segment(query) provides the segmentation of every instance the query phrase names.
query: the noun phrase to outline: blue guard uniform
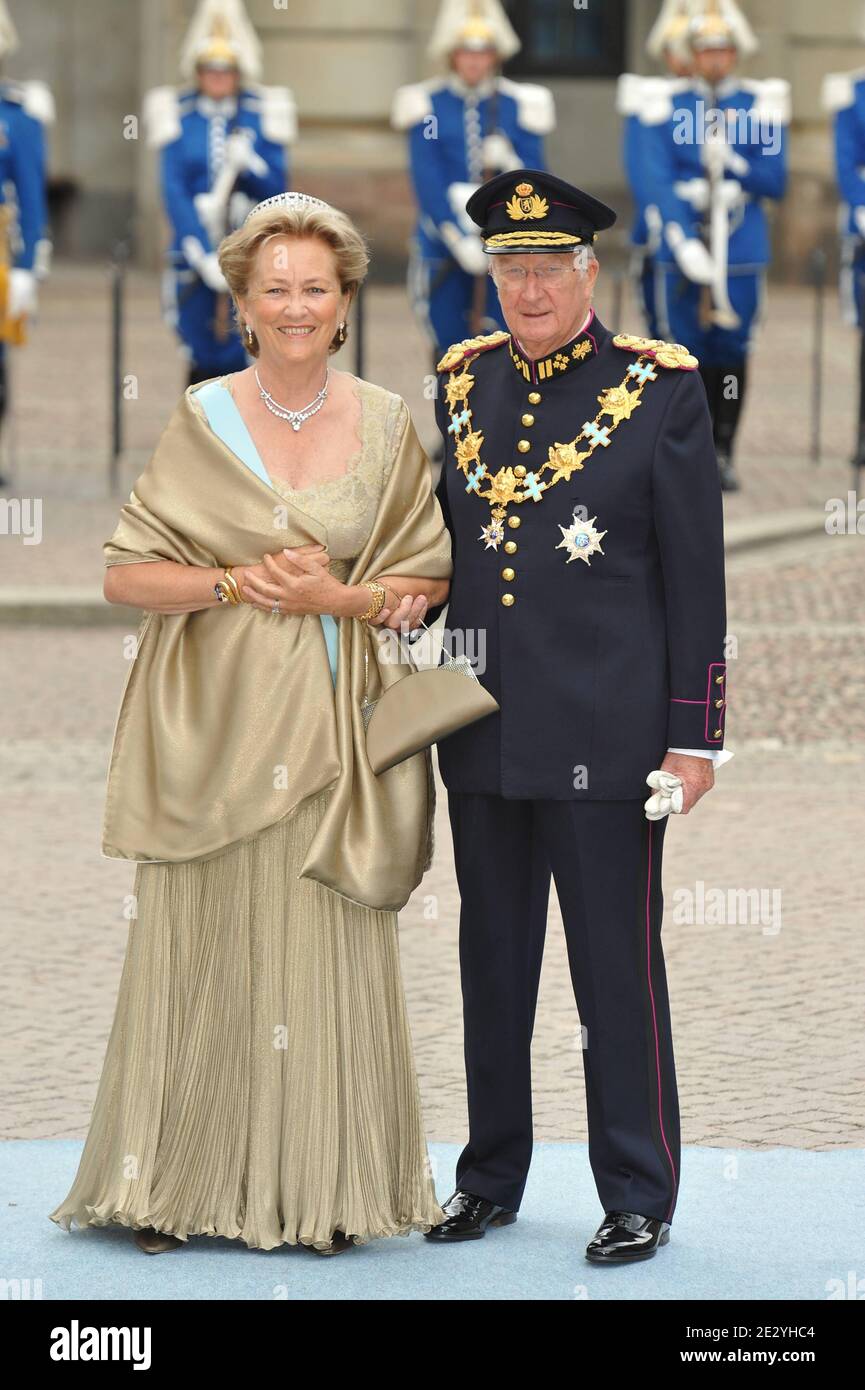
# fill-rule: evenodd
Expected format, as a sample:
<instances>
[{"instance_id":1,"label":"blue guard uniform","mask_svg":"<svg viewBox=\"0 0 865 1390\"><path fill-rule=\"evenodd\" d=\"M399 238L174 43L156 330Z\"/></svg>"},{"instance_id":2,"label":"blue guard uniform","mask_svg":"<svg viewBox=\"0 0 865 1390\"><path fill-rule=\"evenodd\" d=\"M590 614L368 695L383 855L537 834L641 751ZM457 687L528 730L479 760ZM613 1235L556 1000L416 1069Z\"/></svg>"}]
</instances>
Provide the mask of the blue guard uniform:
<instances>
[{"instance_id":1,"label":"blue guard uniform","mask_svg":"<svg viewBox=\"0 0 865 1390\"><path fill-rule=\"evenodd\" d=\"M243 88L234 96L215 102L194 89L182 91L164 87L150 94L146 111L150 144L160 151L160 172L165 209L172 231L164 298L167 318L179 335L190 363L190 382L245 368L247 360L239 332L229 313L226 294L215 287L221 284L215 254L220 237L239 226L253 204L283 191L289 185L285 146L294 135L293 109L285 89ZM212 192L234 146L231 139L234 132L247 132L248 164L238 171L221 231L207 225L200 196Z\"/></svg>"},{"instance_id":2,"label":"blue guard uniform","mask_svg":"<svg viewBox=\"0 0 865 1390\"><path fill-rule=\"evenodd\" d=\"M38 282L47 272L50 248L46 191L46 149L45 128L54 118L53 100L47 87L42 82L5 79L0 82L0 211L2 215L3 259L9 275L5 312L6 330L20 340L15 323L36 310ZM7 337L0 337L0 424L5 414L8 400L6 360Z\"/></svg>"},{"instance_id":3,"label":"blue guard uniform","mask_svg":"<svg viewBox=\"0 0 865 1390\"><path fill-rule=\"evenodd\" d=\"M454 564L445 633L448 650L464 647L501 710L439 742L439 766L447 791L461 901L460 939L470 1133L457 1167L457 1189L511 1214L520 1206L532 1149L531 1042L552 872L560 901L584 1043L590 1161L604 1211L635 1213L664 1244L677 1202L680 1172L678 1104L661 940L661 851L665 822L645 818L646 779L671 749L723 761L726 700L724 568L721 495L706 400L695 358L679 345L612 333L591 310L577 334L538 360L505 330L454 345L441 359L436 414L446 453L436 494L452 539ZM613 223L612 210L543 171L523 170L489 182L469 204L491 253L531 250L538 231L566 252ZM461 1239L467 1208L461 1197L434 1239Z\"/></svg>"},{"instance_id":4,"label":"blue guard uniform","mask_svg":"<svg viewBox=\"0 0 865 1390\"><path fill-rule=\"evenodd\" d=\"M415 309L439 354L449 343L476 332L504 324L493 285L486 283L480 323L473 323L477 279L486 275L486 264L476 228L466 216L464 207L470 194L493 173L522 166L544 167L543 138L555 125L553 98L546 88L496 76L470 87L453 72L449 77L400 88L394 96L391 125L408 134L410 172L418 213L409 266L409 292ZM457 48L495 48L500 58L509 57L520 46L504 15L492 9L490 20L468 20L445 31L441 28L451 12L443 11L430 51L441 57Z\"/></svg>"},{"instance_id":5,"label":"blue guard uniform","mask_svg":"<svg viewBox=\"0 0 865 1390\"><path fill-rule=\"evenodd\" d=\"M620 76L617 87L617 109L622 118L622 162L634 204L634 217L630 237L632 252L631 271L642 307L648 335L657 338L660 332L656 309L656 256L660 242L661 231L660 216L647 189L645 148L647 128L642 117L646 107L652 110L660 92L670 99L687 88L688 80L626 73Z\"/></svg>"},{"instance_id":6,"label":"blue guard uniform","mask_svg":"<svg viewBox=\"0 0 865 1390\"><path fill-rule=\"evenodd\" d=\"M846 73L828 75L823 90L823 106L832 114L837 179L842 201L839 211L839 227L841 238L841 303L844 320L860 328L859 395L857 439L853 461L856 479L860 468L865 467L865 68Z\"/></svg>"},{"instance_id":7,"label":"blue guard uniform","mask_svg":"<svg viewBox=\"0 0 865 1390\"><path fill-rule=\"evenodd\" d=\"M766 202L783 198L787 179L787 127L790 117L790 90L787 81L770 79L757 81L730 75L713 85L696 75L683 90L657 87L642 111L647 136L642 150L648 217L657 217L662 231L656 258L656 312L661 335L686 344L699 357L713 421L714 437L723 487L739 487L732 460L734 440L745 396L747 365L771 252ZM743 16L730 3L730 20L707 14L691 21L689 40L694 50L725 47L747 52L757 45Z\"/></svg>"}]
</instances>

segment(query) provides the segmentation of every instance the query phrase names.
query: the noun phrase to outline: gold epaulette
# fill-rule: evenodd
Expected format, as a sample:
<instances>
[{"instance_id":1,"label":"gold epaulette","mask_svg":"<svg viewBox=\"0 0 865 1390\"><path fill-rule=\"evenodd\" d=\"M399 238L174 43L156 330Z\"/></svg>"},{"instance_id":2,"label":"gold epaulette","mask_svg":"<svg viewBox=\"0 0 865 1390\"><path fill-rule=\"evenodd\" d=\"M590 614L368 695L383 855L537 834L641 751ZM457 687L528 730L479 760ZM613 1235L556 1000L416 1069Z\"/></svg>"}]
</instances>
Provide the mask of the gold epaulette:
<instances>
[{"instance_id":1,"label":"gold epaulette","mask_svg":"<svg viewBox=\"0 0 865 1390\"><path fill-rule=\"evenodd\" d=\"M699 366L698 360L684 345L628 334L619 334L613 337L613 345L621 349L650 356L662 366L675 369L694 370Z\"/></svg>"},{"instance_id":2,"label":"gold epaulette","mask_svg":"<svg viewBox=\"0 0 865 1390\"><path fill-rule=\"evenodd\" d=\"M510 334L502 329L490 334L468 338L450 346L437 364L437 372L452 370L463 361L480 353L500 345L509 339Z\"/></svg>"}]
</instances>

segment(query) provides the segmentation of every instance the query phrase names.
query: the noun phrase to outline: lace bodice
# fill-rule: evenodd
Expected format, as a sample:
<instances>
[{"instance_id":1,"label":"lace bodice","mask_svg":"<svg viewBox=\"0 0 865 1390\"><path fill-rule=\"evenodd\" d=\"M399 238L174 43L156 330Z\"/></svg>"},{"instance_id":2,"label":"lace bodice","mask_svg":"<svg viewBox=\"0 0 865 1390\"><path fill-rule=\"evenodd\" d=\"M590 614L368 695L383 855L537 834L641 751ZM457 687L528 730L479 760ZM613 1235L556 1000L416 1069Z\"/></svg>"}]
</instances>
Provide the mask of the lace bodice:
<instances>
[{"instance_id":1,"label":"lace bodice","mask_svg":"<svg viewBox=\"0 0 865 1390\"><path fill-rule=\"evenodd\" d=\"M271 484L282 497L293 499L326 528L331 574L344 581L370 535L382 492L387 481L405 428L408 409L401 397L367 381L355 377L355 391L361 403L360 437L362 446L349 458L345 475L295 490L283 479L272 477ZM231 390L231 377L222 377L221 383Z\"/></svg>"}]
</instances>

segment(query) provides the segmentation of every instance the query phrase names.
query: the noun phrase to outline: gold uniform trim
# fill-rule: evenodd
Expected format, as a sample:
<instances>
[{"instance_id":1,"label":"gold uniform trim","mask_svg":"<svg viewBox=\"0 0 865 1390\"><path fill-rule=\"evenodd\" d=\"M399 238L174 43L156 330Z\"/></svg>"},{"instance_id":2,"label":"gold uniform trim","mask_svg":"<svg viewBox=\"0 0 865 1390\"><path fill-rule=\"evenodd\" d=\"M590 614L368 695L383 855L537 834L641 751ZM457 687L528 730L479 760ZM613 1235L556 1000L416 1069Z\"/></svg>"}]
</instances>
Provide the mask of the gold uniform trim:
<instances>
[{"instance_id":1,"label":"gold uniform trim","mask_svg":"<svg viewBox=\"0 0 865 1390\"><path fill-rule=\"evenodd\" d=\"M571 233L555 231L531 230L525 229L496 233L484 238L484 243L486 247L509 246L514 244L536 246L560 246L575 245L582 242L583 238Z\"/></svg>"},{"instance_id":2,"label":"gold uniform trim","mask_svg":"<svg viewBox=\"0 0 865 1390\"><path fill-rule=\"evenodd\" d=\"M699 365L699 360L684 345L625 333L614 336L613 345L624 350L648 355L660 365L672 369L695 370Z\"/></svg>"},{"instance_id":3,"label":"gold uniform trim","mask_svg":"<svg viewBox=\"0 0 865 1390\"><path fill-rule=\"evenodd\" d=\"M579 362L592 355L593 347L590 338L586 337L575 343L569 350L563 349L548 357L537 361L535 365L539 380L547 380L568 369L573 361ZM513 345L512 340L509 347L511 357L515 366L522 374L527 381L531 380L530 366Z\"/></svg>"},{"instance_id":4,"label":"gold uniform trim","mask_svg":"<svg viewBox=\"0 0 865 1390\"><path fill-rule=\"evenodd\" d=\"M450 346L437 364L436 371L449 371L465 358L470 355L496 347L510 338L510 334L503 330L498 330L490 334L467 338Z\"/></svg>"}]
</instances>

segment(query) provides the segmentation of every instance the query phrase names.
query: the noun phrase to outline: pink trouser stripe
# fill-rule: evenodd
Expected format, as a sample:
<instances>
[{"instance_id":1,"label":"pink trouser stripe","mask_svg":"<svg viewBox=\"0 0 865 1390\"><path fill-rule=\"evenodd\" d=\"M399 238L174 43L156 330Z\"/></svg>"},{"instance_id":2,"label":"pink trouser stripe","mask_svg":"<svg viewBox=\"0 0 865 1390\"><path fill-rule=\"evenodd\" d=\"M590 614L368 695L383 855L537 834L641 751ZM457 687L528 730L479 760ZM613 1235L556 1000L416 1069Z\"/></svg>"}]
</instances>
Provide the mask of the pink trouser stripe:
<instances>
[{"instance_id":1,"label":"pink trouser stripe","mask_svg":"<svg viewBox=\"0 0 865 1390\"><path fill-rule=\"evenodd\" d=\"M673 1193L666 1219L669 1220L675 1203L677 1188L677 1179L675 1167L664 1130L662 1088L658 1032L651 971L650 899L652 876L652 838L653 824L649 821L648 848L648 865L646 907L646 924L647 970L654 1033L658 1095L659 1123L663 1142L669 1161L673 1179Z\"/></svg>"}]
</instances>

